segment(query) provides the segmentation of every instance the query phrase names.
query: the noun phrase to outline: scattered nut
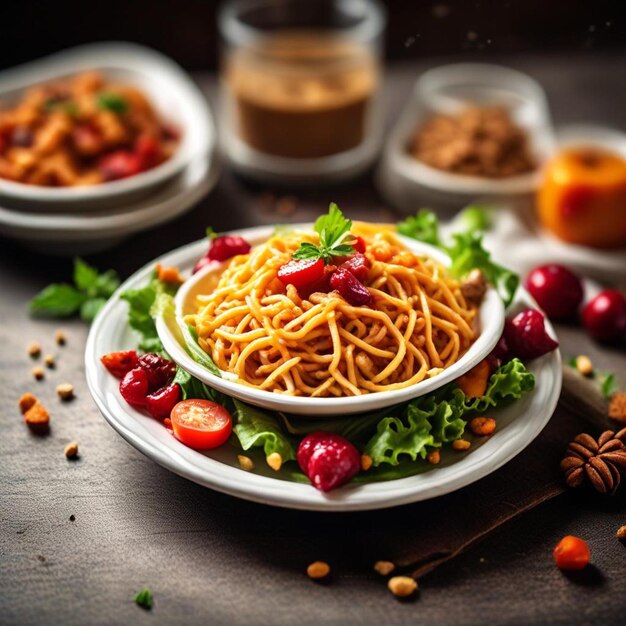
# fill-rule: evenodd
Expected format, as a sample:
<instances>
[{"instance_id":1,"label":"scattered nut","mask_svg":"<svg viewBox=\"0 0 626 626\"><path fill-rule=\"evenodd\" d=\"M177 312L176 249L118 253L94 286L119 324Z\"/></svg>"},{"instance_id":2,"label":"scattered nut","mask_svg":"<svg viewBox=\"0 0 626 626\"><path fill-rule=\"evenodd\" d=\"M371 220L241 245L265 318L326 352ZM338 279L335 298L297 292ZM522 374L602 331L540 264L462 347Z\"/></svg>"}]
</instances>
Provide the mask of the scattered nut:
<instances>
[{"instance_id":1,"label":"scattered nut","mask_svg":"<svg viewBox=\"0 0 626 626\"><path fill-rule=\"evenodd\" d=\"M389 561L377 561L374 565L374 570L382 576L387 576L395 570L395 564Z\"/></svg>"},{"instance_id":2,"label":"scattered nut","mask_svg":"<svg viewBox=\"0 0 626 626\"><path fill-rule=\"evenodd\" d=\"M59 329L57 329L54 336L56 343L60 346L64 346L66 343L66 336L63 330Z\"/></svg>"},{"instance_id":3,"label":"scattered nut","mask_svg":"<svg viewBox=\"0 0 626 626\"><path fill-rule=\"evenodd\" d=\"M438 450L434 450L430 452L429 452L426 457L427 462L430 464L436 465L440 463L441 458L440 451Z\"/></svg>"},{"instance_id":4,"label":"scattered nut","mask_svg":"<svg viewBox=\"0 0 626 626\"><path fill-rule=\"evenodd\" d=\"M48 428L50 417L48 412L38 400L34 405L29 408L24 414L24 421L32 430L39 431L44 431Z\"/></svg>"},{"instance_id":5,"label":"scattered nut","mask_svg":"<svg viewBox=\"0 0 626 626\"><path fill-rule=\"evenodd\" d=\"M593 365L591 361L588 356L581 355L576 358L575 363L576 363L576 367L581 374L585 376L591 376L593 373Z\"/></svg>"},{"instance_id":6,"label":"scattered nut","mask_svg":"<svg viewBox=\"0 0 626 626\"><path fill-rule=\"evenodd\" d=\"M311 579L318 580L325 578L330 574L330 567L327 562L320 561L316 561L307 566L307 574Z\"/></svg>"},{"instance_id":7,"label":"scattered nut","mask_svg":"<svg viewBox=\"0 0 626 626\"><path fill-rule=\"evenodd\" d=\"M471 444L469 441L462 439L458 439L452 442L452 448L458 451L464 451L470 448Z\"/></svg>"},{"instance_id":8,"label":"scattered nut","mask_svg":"<svg viewBox=\"0 0 626 626\"><path fill-rule=\"evenodd\" d=\"M622 392L615 392L611 397L608 410L608 414L610 418L620 423L626 423L626 393Z\"/></svg>"},{"instance_id":9,"label":"scattered nut","mask_svg":"<svg viewBox=\"0 0 626 626\"><path fill-rule=\"evenodd\" d=\"M461 291L465 299L473 303L478 303L482 300L487 289L487 283L484 273L479 269L472 269L461 286Z\"/></svg>"},{"instance_id":10,"label":"scattered nut","mask_svg":"<svg viewBox=\"0 0 626 626\"><path fill-rule=\"evenodd\" d=\"M38 402L37 397L28 392L22 395L18 401L18 405L22 414L24 414L33 406Z\"/></svg>"},{"instance_id":11,"label":"scattered nut","mask_svg":"<svg viewBox=\"0 0 626 626\"><path fill-rule=\"evenodd\" d=\"M36 380L43 380L45 376L45 372L43 368L39 366L36 366L31 370L32 374Z\"/></svg>"},{"instance_id":12,"label":"scattered nut","mask_svg":"<svg viewBox=\"0 0 626 626\"><path fill-rule=\"evenodd\" d=\"M237 455L238 460L241 468L246 471L251 471L255 469L255 465L252 459L244 455Z\"/></svg>"},{"instance_id":13,"label":"scattered nut","mask_svg":"<svg viewBox=\"0 0 626 626\"><path fill-rule=\"evenodd\" d=\"M68 383L59 384L56 388L56 392L59 397L63 400L71 400L74 396L74 389L72 384Z\"/></svg>"},{"instance_id":14,"label":"scattered nut","mask_svg":"<svg viewBox=\"0 0 626 626\"><path fill-rule=\"evenodd\" d=\"M64 451L65 456L69 459L75 459L78 454L78 443L74 441L65 446Z\"/></svg>"},{"instance_id":15,"label":"scattered nut","mask_svg":"<svg viewBox=\"0 0 626 626\"><path fill-rule=\"evenodd\" d=\"M418 587L417 583L413 578L406 576L396 576L389 579L388 583L388 587L394 596L403 598L408 597L415 593Z\"/></svg>"},{"instance_id":16,"label":"scattered nut","mask_svg":"<svg viewBox=\"0 0 626 626\"><path fill-rule=\"evenodd\" d=\"M50 368L54 368L56 364L55 357L52 355L46 355L44 358L44 362L47 367Z\"/></svg>"},{"instance_id":17,"label":"scattered nut","mask_svg":"<svg viewBox=\"0 0 626 626\"><path fill-rule=\"evenodd\" d=\"M28 355L32 358L37 358L40 356L41 352L41 346L38 342L34 341L30 343L29 343L27 347L27 351Z\"/></svg>"},{"instance_id":18,"label":"scattered nut","mask_svg":"<svg viewBox=\"0 0 626 626\"><path fill-rule=\"evenodd\" d=\"M369 455L365 454L362 454L360 458L360 463L362 472L363 471L367 471L371 468L373 463L373 459Z\"/></svg>"},{"instance_id":19,"label":"scattered nut","mask_svg":"<svg viewBox=\"0 0 626 626\"><path fill-rule=\"evenodd\" d=\"M275 471L279 471L282 465L282 458L279 453L275 452L267 456L266 461L268 465Z\"/></svg>"},{"instance_id":20,"label":"scattered nut","mask_svg":"<svg viewBox=\"0 0 626 626\"><path fill-rule=\"evenodd\" d=\"M616 535L619 540L626 540L626 525L620 527L617 531Z\"/></svg>"},{"instance_id":21,"label":"scattered nut","mask_svg":"<svg viewBox=\"0 0 626 626\"><path fill-rule=\"evenodd\" d=\"M495 432L496 428L496 423L495 419L487 417L475 417L469 422L470 429L472 433L478 436L487 436L491 435Z\"/></svg>"}]
</instances>

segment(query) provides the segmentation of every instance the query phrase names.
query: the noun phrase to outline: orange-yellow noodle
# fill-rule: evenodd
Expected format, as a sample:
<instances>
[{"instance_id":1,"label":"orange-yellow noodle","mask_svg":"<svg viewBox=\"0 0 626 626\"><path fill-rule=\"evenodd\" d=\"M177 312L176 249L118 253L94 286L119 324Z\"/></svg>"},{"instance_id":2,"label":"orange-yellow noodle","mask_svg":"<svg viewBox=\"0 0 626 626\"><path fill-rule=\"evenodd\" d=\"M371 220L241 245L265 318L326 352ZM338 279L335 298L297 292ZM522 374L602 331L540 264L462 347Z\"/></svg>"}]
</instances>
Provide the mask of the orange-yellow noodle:
<instances>
[{"instance_id":1,"label":"orange-yellow noodle","mask_svg":"<svg viewBox=\"0 0 626 626\"><path fill-rule=\"evenodd\" d=\"M277 269L289 260L302 241L318 242L317 235L294 232L275 235L246 255L237 256L230 260L221 274L208 280L206 293L196 297L197 312L186 317L186 322L195 326L200 346L208 353L219 368L236 376L239 382L272 392L315 397L357 395L380 391L401 389L436 375L459 359L475 339L476 308L464 299L459 282L449 276L445 268L433 260L414 255L387 229L356 223L351 232L364 236L367 246L366 255L372 264L365 282L374 297L370 306L352 306L335 291L311 293L306 298L292 285L285 286L277 278Z\"/></svg>"}]
</instances>

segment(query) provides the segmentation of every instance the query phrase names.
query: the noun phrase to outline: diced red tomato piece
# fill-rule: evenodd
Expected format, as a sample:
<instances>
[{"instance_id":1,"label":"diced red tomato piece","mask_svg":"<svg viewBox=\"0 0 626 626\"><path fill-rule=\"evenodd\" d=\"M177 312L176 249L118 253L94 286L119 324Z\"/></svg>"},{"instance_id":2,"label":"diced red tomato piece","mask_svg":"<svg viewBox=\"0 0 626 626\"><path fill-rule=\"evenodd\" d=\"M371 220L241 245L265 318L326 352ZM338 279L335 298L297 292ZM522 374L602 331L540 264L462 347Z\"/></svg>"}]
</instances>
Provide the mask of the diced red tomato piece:
<instances>
[{"instance_id":1,"label":"diced red tomato piece","mask_svg":"<svg viewBox=\"0 0 626 626\"><path fill-rule=\"evenodd\" d=\"M138 408L144 408L146 401L146 397L149 392L149 384L147 372L141 368L135 368L126 373L120 382L119 387L120 393L127 403Z\"/></svg>"},{"instance_id":2,"label":"diced red tomato piece","mask_svg":"<svg viewBox=\"0 0 626 626\"><path fill-rule=\"evenodd\" d=\"M370 266L371 265L369 260L363 253L357 253L346 260L340 267L347 270L352 273L355 277L361 281L366 280Z\"/></svg>"},{"instance_id":3,"label":"diced red tomato piece","mask_svg":"<svg viewBox=\"0 0 626 626\"><path fill-rule=\"evenodd\" d=\"M174 362L164 358L154 353L150 353L140 356L138 362L139 366L146 372L151 393L169 384L173 378L176 372L176 365Z\"/></svg>"},{"instance_id":4,"label":"diced red tomato piece","mask_svg":"<svg viewBox=\"0 0 626 626\"><path fill-rule=\"evenodd\" d=\"M161 150L159 145L155 138L149 135L144 134L138 138L135 144L135 152L139 157L142 165L142 169L148 169L155 166L159 162L161 155Z\"/></svg>"},{"instance_id":5,"label":"diced red tomato piece","mask_svg":"<svg viewBox=\"0 0 626 626\"><path fill-rule=\"evenodd\" d=\"M362 283L349 271L343 268L338 268L331 277L330 282L331 287L339 292L347 302L355 306L360 306L369 304L372 299L372 295L368 288Z\"/></svg>"},{"instance_id":6,"label":"diced red tomato piece","mask_svg":"<svg viewBox=\"0 0 626 626\"><path fill-rule=\"evenodd\" d=\"M365 241L362 237L358 236L356 236L355 240L352 245L357 253L361 253L362 255L366 250L366 245Z\"/></svg>"},{"instance_id":7,"label":"diced red tomato piece","mask_svg":"<svg viewBox=\"0 0 626 626\"><path fill-rule=\"evenodd\" d=\"M138 367L139 358L135 350L125 351L113 352L102 356L101 361L110 373L118 378L122 378L126 373L135 368Z\"/></svg>"},{"instance_id":8,"label":"diced red tomato piece","mask_svg":"<svg viewBox=\"0 0 626 626\"><path fill-rule=\"evenodd\" d=\"M127 150L118 150L102 157L99 161L98 165L101 173L105 180L110 181L126 178L137 174L142 171L142 164L140 156Z\"/></svg>"},{"instance_id":9,"label":"diced red tomato piece","mask_svg":"<svg viewBox=\"0 0 626 626\"><path fill-rule=\"evenodd\" d=\"M320 280L324 277L324 260L320 259L291 260L279 268L277 272L277 276L284 285L293 284L297 289L306 288Z\"/></svg>"},{"instance_id":10,"label":"diced red tomato piece","mask_svg":"<svg viewBox=\"0 0 626 626\"><path fill-rule=\"evenodd\" d=\"M180 384L176 383L161 388L155 392L147 395L145 403L146 408L151 415L156 419L163 420L169 417L171 412L174 407L181 399L181 389Z\"/></svg>"},{"instance_id":11,"label":"diced red tomato piece","mask_svg":"<svg viewBox=\"0 0 626 626\"><path fill-rule=\"evenodd\" d=\"M228 439L232 431L232 417L225 408L215 402L199 399L190 399L179 402L172 410L170 416L173 431L176 438L184 444L192 448L200 450L215 448L225 443Z\"/></svg>"},{"instance_id":12,"label":"diced red tomato piece","mask_svg":"<svg viewBox=\"0 0 626 626\"><path fill-rule=\"evenodd\" d=\"M250 252L251 246L246 240L239 236L226 235L213 238L208 252L206 256L211 260L224 261L237 255L246 254Z\"/></svg>"}]
</instances>

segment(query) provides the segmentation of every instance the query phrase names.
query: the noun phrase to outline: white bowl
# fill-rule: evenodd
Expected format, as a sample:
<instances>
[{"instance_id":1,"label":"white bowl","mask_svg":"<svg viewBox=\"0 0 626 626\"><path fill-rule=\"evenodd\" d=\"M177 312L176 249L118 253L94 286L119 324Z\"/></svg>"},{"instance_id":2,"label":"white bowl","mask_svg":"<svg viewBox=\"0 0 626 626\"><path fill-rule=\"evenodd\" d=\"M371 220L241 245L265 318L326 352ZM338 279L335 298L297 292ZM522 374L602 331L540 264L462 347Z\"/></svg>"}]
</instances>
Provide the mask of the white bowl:
<instances>
[{"instance_id":1,"label":"white bowl","mask_svg":"<svg viewBox=\"0 0 626 626\"><path fill-rule=\"evenodd\" d=\"M445 209L452 208L456 210L477 199L488 200L504 196L522 198L529 198L539 184L540 164L553 152L555 143L544 90L531 77L512 69L495 65L462 63L440 67L428 71L417 80L410 98L387 140L377 175L377 181L383 194L390 203L405 211L412 212L422 204ZM514 121L528 133L531 148L539 164L536 170L529 173L498 179L449 173L426 165L409 154L407 147L410 139L421 122L436 112L454 114L473 102L510 106Z\"/></svg>"},{"instance_id":2,"label":"white bowl","mask_svg":"<svg viewBox=\"0 0 626 626\"><path fill-rule=\"evenodd\" d=\"M501 300L494 288L489 288L479 310L480 335L461 359L438 375L403 389L379 392L354 397L324 398L296 397L260 390L229 379L233 375L226 373L220 378L192 359L180 339L176 328L171 328L167 320L162 317L157 320L157 331L166 350L172 359L189 373L213 388L235 398L263 408L294 414L312 416L340 416L371 411L391 406L431 392L454 380L472 368L490 353L500 338L504 324L504 308ZM216 269L209 266L186 280L175 297L176 323L184 326L183 316L192 311L194 294L202 291L202 283ZM399 236L403 243L414 253L428 256L445 265L450 265L450 258L435 247L404 237ZM273 227L260 227L237 232L254 246L266 241L273 231ZM299 225L296 227L311 230L313 225Z\"/></svg>"},{"instance_id":3,"label":"white bowl","mask_svg":"<svg viewBox=\"0 0 626 626\"><path fill-rule=\"evenodd\" d=\"M137 200L147 195L182 172L193 160L211 151L215 143L215 133L208 103L197 87L184 71L170 59L152 50L135 44L111 42L80 46L0 73L0 109L18 102L24 90L36 85L69 77L88 70L98 70L106 79L136 86L146 94L161 117L174 123L181 131L180 144L172 157L157 167L126 179L90 186L61 188L31 185L0 179L0 200L5 206L33 211L80 211L97 210Z\"/></svg>"}]
</instances>

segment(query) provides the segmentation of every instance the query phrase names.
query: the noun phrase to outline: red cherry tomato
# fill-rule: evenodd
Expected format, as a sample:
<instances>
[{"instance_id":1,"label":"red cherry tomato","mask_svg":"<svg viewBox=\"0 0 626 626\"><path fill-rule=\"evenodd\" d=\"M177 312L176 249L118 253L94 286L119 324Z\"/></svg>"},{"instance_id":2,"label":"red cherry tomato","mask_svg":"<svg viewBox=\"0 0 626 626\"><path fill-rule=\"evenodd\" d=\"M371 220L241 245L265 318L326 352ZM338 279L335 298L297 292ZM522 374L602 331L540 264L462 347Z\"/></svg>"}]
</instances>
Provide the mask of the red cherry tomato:
<instances>
[{"instance_id":1,"label":"red cherry tomato","mask_svg":"<svg viewBox=\"0 0 626 626\"><path fill-rule=\"evenodd\" d=\"M279 268L277 274L278 279L285 285L292 284L298 289L305 288L321 280L324 276L324 260L320 259L291 260Z\"/></svg>"},{"instance_id":2,"label":"red cherry tomato","mask_svg":"<svg viewBox=\"0 0 626 626\"><path fill-rule=\"evenodd\" d=\"M122 378L126 373L135 368L138 367L139 358L135 350L125 351L113 352L102 356L101 361L110 373L118 378Z\"/></svg>"},{"instance_id":3,"label":"red cherry tomato","mask_svg":"<svg viewBox=\"0 0 626 626\"><path fill-rule=\"evenodd\" d=\"M535 268L528 275L524 283L525 287L537 301L541 307L551 319L566 319L571 318L576 314L583 299L584 292L581 280L572 272L564 266L556 264L550 264Z\"/></svg>"},{"instance_id":4,"label":"red cherry tomato","mask_svg":"<svg viewBox=\"0 0 626 626\"><path fill-rule=\"evenodd\" d=\"M127 403L132 406L142 408L145 406L146 398L149 392L149 382L147 372L141 368L135 368L126 373L120 382L119 387L120 393Z\"/></svg>"},{"instance_id":5,"label":"red cherry tomato","mask_svg":"<svg viewBox=\"0 0 626 626\"><path fill-rule=\"evenodd\" d=\"M249 253L251 248L250 244L246 240L239 236L225 235L213 238L208 252L206 256L210 259L222 262L237 255Z\"/></svg>"},{"instance_id":6,"label":"red cherry tomato","mask_svg":"<svg viewBox=\"0 0 626 626\"><path fill-rule=\"evenodd\" d=\"M585 568L590 562L590 551L587 543L583 540L574 536L568 535L559 542L554 550L553 555L557 567L562 570L580 570Z\"/></svg>"},{"instance_id":7,"label":"red cherry tomato","mask_svg":"<svg viewBox=\"0 0 626 626\"><path fill-rule=\"evenodd\" d=\"M181 388L179 384L175 383L164 387L146 396L145 405L148 412L156 419L163 420L169 416L173 408L181 400Z\"/></svg>"},{"instance_id":8,"label":"red cherry tomato","mask_svg":"<svg viewBox=\"0 0 626 626\"><path fill-rule=\"evenodd\" d=\"M188 399L177 403L172 410L170 416L173 432L177 439L187 446L199 450L211 449L222 445L227 441L232 431L232 417L221 405L207 400L197 399Z\"/></svg>"},{"instance_id":9,"label":"red cherry tomato","mask_svg":"<svg viewBox=\"0 0 626 626\"><path fill-rule=\"evenodd\" d=\"M118 150L102 157L99 161L99 168L102 175L106 181L116 180L126 178L137 174L142 171L142 165L141 158L135 153L125 150Z\"/></svg>"},{"instance_id":10,"label":"red cherry tomato","mask_svg":"<svg viewBox=\"0 0 626 626\"><path fill-rule=\"evenodd\" d=\"M582 321L588 333L595 339L599 341L617 341L626 338L626 295L615 289L608 289L603 291L585 305L582 312Z\"/></svg>"}]
</instances>

